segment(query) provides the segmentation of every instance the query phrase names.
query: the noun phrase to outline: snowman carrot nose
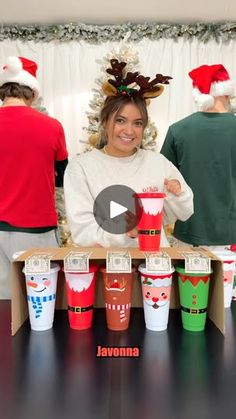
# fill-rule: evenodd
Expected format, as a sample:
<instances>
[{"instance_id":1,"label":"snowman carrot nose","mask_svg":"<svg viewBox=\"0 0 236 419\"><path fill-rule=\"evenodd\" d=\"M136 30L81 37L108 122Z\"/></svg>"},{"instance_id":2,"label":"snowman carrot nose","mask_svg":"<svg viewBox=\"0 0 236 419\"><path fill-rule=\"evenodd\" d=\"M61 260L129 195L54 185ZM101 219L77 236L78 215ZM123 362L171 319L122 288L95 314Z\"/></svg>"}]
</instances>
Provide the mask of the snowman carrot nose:
<instances>
[{"instance_id":1,"label":"snowman carrot nose","mask_svg":"<svg viewBox=\"0 0 236 419\"><path fill-rule=\"evenodd\" d=\"M33 288L37 288L38 286L38 284L33 282L28 281L27 284L29 286Z\"/></svg>"}]
</instances>

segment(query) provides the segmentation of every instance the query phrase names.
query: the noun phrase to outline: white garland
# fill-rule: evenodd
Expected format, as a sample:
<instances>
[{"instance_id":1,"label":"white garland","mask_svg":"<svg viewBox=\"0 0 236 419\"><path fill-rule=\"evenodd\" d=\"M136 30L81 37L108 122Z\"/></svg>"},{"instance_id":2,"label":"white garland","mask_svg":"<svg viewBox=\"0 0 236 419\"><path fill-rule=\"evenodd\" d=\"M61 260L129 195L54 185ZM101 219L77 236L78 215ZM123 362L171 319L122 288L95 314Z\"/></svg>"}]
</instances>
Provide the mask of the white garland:
<instances>
[{"instance_id":1,"label":"white garland","mask_svg":"<svg viewBox=\"0 0 236 419\"><path fill-rule=\"evenodd\" d=\"M118 25L95 25L79 23L72 23L53 25L26 25L22 26L18 25L2 25L0 29L0 42L8 39L15 40L19 39L23 41L50 42L56 40L62 42L77 40L82 40L91 43L100 44L109 41L120 41L126 36L127 32L131 32L130 41L139 41L145 38L152 40L157 40L162 38L171 39L185 38L188 39L196 38L203 42L207 42L211 40L226 42L232 39L236 39L236 22L211 23L203 22L192 24L174 24L153 22L133 23L130 22Z\"/></svg>"}]
</instances>

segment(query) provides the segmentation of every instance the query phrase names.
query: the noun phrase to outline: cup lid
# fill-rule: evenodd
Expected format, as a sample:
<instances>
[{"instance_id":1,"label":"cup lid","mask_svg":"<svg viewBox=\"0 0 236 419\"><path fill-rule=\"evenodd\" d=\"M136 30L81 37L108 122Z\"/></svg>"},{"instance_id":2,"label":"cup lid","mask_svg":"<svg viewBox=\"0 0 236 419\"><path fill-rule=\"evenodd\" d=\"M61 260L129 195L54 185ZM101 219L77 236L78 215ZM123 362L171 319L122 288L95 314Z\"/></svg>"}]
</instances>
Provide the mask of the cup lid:
<instances>
[{"instance_id":1,"label":"cup lid","mask_svg":"<svg viewBox=\"0 0 236 419\"><path fill-rule=\"evenodd\" d=\"M24 253L27 251L25 250L21 250L23 251L19 251L15 252L12 256L12 259L15 260Z\"/></svg>"},{"instance_id":2,"label":"cup lid","mask_svg":"<svg viewBox=\"0 0 236 419\"><path fill-rule=\"evenodd\" d=\"M131 272L120 272L116 273L110 272L111 275L119 274L123 274L122 275L127 273L128 274L136 272L136 268L137 267L133 266L132 265ZM99 269L99 271L103 273L107 273L106 268L106 266L105 265L101 265Z\"/></svg>"},{"instance_id":3,"label":"cup lid","mask_svg":"<svg viewBox=\"0 0 236 419\"><path fill-rule=\"evenodd\" d=\"M176 272L177 272L182 275L185 275L191 277L201 277L209 275L213 272L213 270L212 268L210 273L208 272L198 272L190 273L186 273L184 266L175 266L175 268Z\"/></svg>"},{"instance_id":4,"label":"cup lid","mask_svg":"<svg viewBox=\"0 0 236 419\"><path fill-rule=\"evenodd\" d=\"M138 267L138 271L143 274L150 275L160 275L165 276L163 275L168 275L172 274L175 270L173 266L171 268L169 271L151 271L147 270L145 264L140 264Z\"/></svg>"},{"instance_id":5,"label":"cup lid","mask_svg":"<svg viewBox=\"0 0 236 419\"><path fill-rule=\"evenodd\" d=\"M236 253L233 252L229 250L218 250L220 251L214 250L216 251L211 251L211 253L215 254L217 257L223 261L227 261L228 262L232 261L232 262L236 261Z\"/></svg>"},{"instance_id":6,"label":"cup lid","mask_svg":"<svg viewBox=\"0 0 236 419\"><path fill-rule=\"evenodd\" d=\"M97 271L99 267L100 266L92 263L90 264L89 262L89 271L87 272L80 272L68 271L65 273L74 274L78 274L82 273L80 274L92 273ZM64 266L62 269L63 273L64 271Z\"/></svg>"},{"instance_id":7,"label":"cup lid","mask_svg":"<svg viewBox=\"0 0 236 419\"><path fill-rule=\"evenodd\" d=\"M59 264L52 262L51 261L50 268L50 273L53 272L58 272L61 268ZM42 275L42 273L34 273L34 275ZM25 273L25 266L22 270L23 273Z\"/></svg>"},{"instance_id":8,"label":"cup lid","mask_svg":"<svg viewBox=\"0 0 236 419\"><path fill-rule=\"evenodd\" d=\"M133 196L136 198L165 198L166 196L166 194L162 192L145 192L141 193L135 193Z\"/></svg>"}]
</instances>

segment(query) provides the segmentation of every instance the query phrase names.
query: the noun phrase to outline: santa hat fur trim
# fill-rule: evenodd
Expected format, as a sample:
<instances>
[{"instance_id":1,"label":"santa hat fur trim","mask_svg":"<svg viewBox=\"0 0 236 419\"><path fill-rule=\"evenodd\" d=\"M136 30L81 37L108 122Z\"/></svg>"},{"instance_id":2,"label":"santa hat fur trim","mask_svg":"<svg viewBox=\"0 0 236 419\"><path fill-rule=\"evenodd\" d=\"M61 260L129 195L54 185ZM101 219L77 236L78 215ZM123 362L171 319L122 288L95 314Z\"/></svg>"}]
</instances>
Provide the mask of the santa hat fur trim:
<instances>
[{"instance_id":1,"label":"santa hat fur trim","mask_svg":"<svg viewBox=\"0 0 236 419\"><path fill-rule=\"evenodd\" d=\"M203 65L191 71L189 74L193 81L193 96L195 101L198 105L201 110L206 110L214 106L214 97L221 96L234 96L234 86L225 67L221 64L217 64L215 65Z\"/></svg>"},{"instance_id":2,"label":"santa hat fur trim","mask_svg":"<svg viewBox=\"0 0 236 419\"><path fill-rule=\"evenodd\" d=\"M168 277L165 278L161 279L161 281L155 281L155 279L154 278L150 278L149 282L150 281L151 282L148 286L160 288L158 287L169 287L171 285L172 281L172 279ZM145 280L147 278L144 278L144 282Z\"/></svg>"},{"instance_id":3,"label":"santa hat fur trim","mask_svg":"<svg viewBox=\"0 0 236 419\"><path fill-rule=\"evenodd\" d=\"M200 110L205 110L209 109L214 106L214 97L209 94L202 94L199 90L198 88L194 88L192 93L194 100L198 106Z\"/></svg>"},{"instance_id":4,"label":"santa hat fur trim","mask_svg":"<svg viewBox=\"0 0 236 419\"><path fill-rule=\"evenodd\" d=\"M34 92L36 98L39 94L39 84L36 78L37 65L35 62L22 57L10 56L7 60L5 66L4 64L3 70L0 74L0 86L4 85L3 84L11 82L31 88Z\"/></svg>"},{"instance_id":5,"label":"santa hat fur trim","mask_svg":"<svg viewBox=\"0 0 236 419\"><path fill-rule=\"evenodd\" d=\"M216 82L212 83L211 86L210 93L211 95L216 97L219 96L233 96L234 94L234 85L232 81L230 80L225 80L227 81Z\"/></svg>"}]
</instances>

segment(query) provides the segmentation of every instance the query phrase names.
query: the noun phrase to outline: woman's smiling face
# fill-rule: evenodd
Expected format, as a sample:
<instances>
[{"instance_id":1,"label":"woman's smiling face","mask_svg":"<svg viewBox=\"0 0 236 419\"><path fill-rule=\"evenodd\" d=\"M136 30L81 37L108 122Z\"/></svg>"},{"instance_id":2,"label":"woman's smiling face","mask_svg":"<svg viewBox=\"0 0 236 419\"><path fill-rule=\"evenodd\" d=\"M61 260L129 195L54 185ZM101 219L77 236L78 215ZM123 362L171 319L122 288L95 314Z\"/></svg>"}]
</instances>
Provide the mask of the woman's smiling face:
<instances>
[{"instance_id":1,"label":"woman's smiling face","mask_svg":"<svg viewBox=\"0 0 236 419\"><path fill-rule=\"evenodd\" d=\"M107 139L107 143L106 150L108 154L117 157L126 157L131 155L135 153L136 148L140 146L143 138L144 124L142 116L139 109L135 104L130 103L125 105L116 113L112 115L108 120L106 124L105 128Z\"/></svg>"}]
</instances>

